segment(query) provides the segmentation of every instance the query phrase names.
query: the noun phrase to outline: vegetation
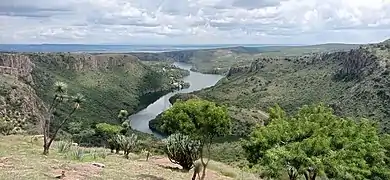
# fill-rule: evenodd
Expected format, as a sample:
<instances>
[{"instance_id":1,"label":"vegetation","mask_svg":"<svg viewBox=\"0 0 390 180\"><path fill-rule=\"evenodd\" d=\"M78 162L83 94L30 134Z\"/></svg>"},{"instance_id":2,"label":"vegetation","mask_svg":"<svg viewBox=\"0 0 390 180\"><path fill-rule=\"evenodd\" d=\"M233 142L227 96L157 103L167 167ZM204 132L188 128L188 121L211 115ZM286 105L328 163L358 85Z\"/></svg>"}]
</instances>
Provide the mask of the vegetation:
<instances>
[{"instance_id":1,"label":"vegetation","mask_svg":"<svg viewBox=\"0 0 390 180\"><path fill-rule=\"evenodd\" d=\"M67 85L62 82L57 82L54 86L54 96L50 105L48 109L48 113L47 118L44 119L43 124L43 139L44 143L43 148L43 154L46 155L49 153L50 146L56 137L59 131L70 119L75 112L80 108L80 104L84 101L84 95L78 94L75 96L69 96L67 93ZM68 113L65 116L60 114L56 109L63 105L70 109ZM69 100L71 104L66 104ZM53 127L53 124L57 124L57 126ZM57 119L57 122L53 121Z\"/></svg>"},{"instance_id":2,"label":"vegetation","mask_svg":"<svg viewBox=\"0 0 390 180\"><path fill-rule=\"evenodd\" d=\"M175 180L192 179L192 172L186 173L168 169L166 166L170 167L174 167L167 158L156 154L146 162L143 157L137 154L129 153L130 159L123 158L124 155L110 154L108 149L99 148L71 147L68 152L60 153L57 150L51 151L49 155L44 157L41 154L42 146L42 142L30 143L31 136L13 135L8 136L0 136L0 175L1 179L8 179L23 180L34 179L49 180L61 174L64 169L66 177L63 179L166 179ZM224 176L225 172L234 172L234 174L241 174L241 170L211 160L209 165L211 169L207 169L208 177L217 180L225 180L234 178L234 176L230 177ZM105 165L105 168L99 168L92 165L94 163L100 163ZM250 176L245 176L244 180L251 180ZM54 141L53 147L57 145L58 141Z\"/></svg>"},{"instance_id":3,"label":"vegetation","mask_svg":"<svg viewBox=\"0 0 390 180\"><path fill-rule=\"evenodd\" d=\"M34 83L31 85L42 100L48 104L51 100L53 94L47 91L57 79L58 80L68 84L70 94L75 94L79 92L84 94L88 105L78 110L78 116L74 118L71 124L65 126L61 132L60 136L72 136L74 141L89 146L97 146L101 141L95 139L93 131L96 124L103 123L119 124L117 114L121 110L126 110L128 114L132 114L140 110L156 100L162 95L170 91L176 87L171 84L172 80L169 73L158 72L153 68L140 62L136 57L130 55L118 54L101 54L97 55L62 53L27 53L19 56L27 56L35 65L32 71L32 79ZM64 109L58 109L59 113L63 113Z\"/></svg>"},{"instance_id":4,"label":"vegetation","mask_svg":"<svg viewBox=\"0 0 390 180\"><path fill-rule=\"evenodd\" d=\"M234 47L210 49L185 50L159 53L130 53L133 55L145 61L173 61L190 63L194 66L192 70L204 73L219 74L224 74L228 72L230 67L236 65L248 65L254 59L265 56L296 56L309 54L315 52L327 52L339 50L348 50L359 46L355 44L320 44L322 45L302 46L281 46L247 47Z\"/></svg>"},{"instance_id":5,"label":"vegetation","mask_svg":"<svg viewBox=\"0 0 390 180\"><path fill-rule=\"evenodd\" d=\"M0 115L0 133L6 135L22 133L26 127L40 127L36 120L43 120L44 152L46 159L32 160L39 162L61 158L76 162L101 161L120 169L111 159L122 151L125 158L134 160L135 153L140 153L147 158L142 168L152 167L158 169L155 158L150 159L151 164L146 164L150 156L166 154L169 158L160 158L180 165L187 171L194 167L192 179L206 179L206 169L216 169L224 175L240 179L251 179L235 170L220 170L223 165L212 160L216 160L250 171L259 171L265 178L281 178L314 180L319 178L342 179L390 179L390 135L381 133L390 131L388 126L390 105L389 72L390 47L385 43L366 45L352 50L356 45L333 44L303 47L221 48L223 49L156 53L156 54L135 53L131 55L117 54L96 55L60 53L51 54L43 53L7 55L0 55L1 59L30 59L36 65L19 70L29 72L24 76L2 74L0 89L0 108L4 109ZM132 114L154 101L161 95L184 84L179 79L189 73L171 65L172 61L189 62L194 65L193 70L227 75L216 86L190 94L174 96L171 102L175 102L172 107L149 124L152 128L170 136L164 141L131 129L128 118ZM32 141L19 144L25 148L23 152L10 146L0 152L4 156L30 158L34 155L36 144ZM105 149L88 148L84 146L107 146L116 153L108 154ZM79 105L84 99L82 95L68 96L81 92L86 95L86 106ZM268 114L261 111L276 103L281 105L270 109ZM48 155L49 149L53 142L58 150ZM114 158L123 164L139 164ZM375 123L359 117L366 117L378 121L379 126ZM54 84L56 88L54 93L47 90ZM6 162L0 157L0 170ZM327 104L305 106L323 101ZM147 61L141 63L137 58L145 57ZM183 175L178 179L189 179L190 176ZM173 179L171 175L164 175L164 178ZM42 105L44 101L48 105L46 110ZM57 79L65 83L54 83ZM36 174L30 179L41 177ZM155 60L169 60L164 62ZM244 139L241 145L240 138ZM342 49L347 51L334 51Z\"/></svg>"},{"instance_id":6,"label":"vegetation","mask_svg":"<svg viewBox=\"0 0 390 180\"><path fill-rule=\"evenodd\" d=\"M191 139L189 138L191 137L178 133L177 134L173 134L168 137L168 138L163 140L165 145L165 146L164 150L169 159L172 163L178 164L182 166L183 170L189 171L194 165L194 162L199 159L200 149L200 145L199 141L195 141Z\"/></svg>"},{"instance_id":7,"label":"vegetation","mask_svg":"<svg viewBox=\"0 0 390 180\"><path fill-rule=\"evenodd\" d=\"M389 165L384 161L388 158L385 154L386 150L383 144L380 143L380 135L376 126L373 122L363 119L358 122L348 119L341 118L333 114L332 109L321 105L314 105L312 106L304 106L293 116L287 116L286 113L277 106L270 111L270 123L266 126L259 127L251 134L250 139L245 142L244 146L249 162L256 164L260 164L266 175L272 177L280 177L284 172L288 173L291 180L299 178L303 174L306 180L315 180L317 176L325 176L332 179L390 179Z\"/></svg>"},{"instance_id":8,"label":"vegetation","mask_svg":"<svg viewBox=\"0 0 390 180\"><path fill-rule=\"evenodd\" d=\"M182 134L190 136L191 138L200 142L200 154L201 162L204 168L203 169L201 179L204 180L206 173L206 169L210 159L210 151L213 140L217 137L226 135L230 133L231 123L230 119L228 115L225 107L218 106L214 103L208 101L196 99L191 99L184 102L177 102L169 109L163 113L162 118L163 124L162 128L166 134L182 133Z\"/></svg>"},{"instance_id":9,"label":"vegetation","mask_svg":"<svg viewBox=\"0 0 390 180\"><path fill-rule=\"evenodd\" d=\"M104 140L106 145L110 148L112 153L115 149L117 154L118 152L119 154L120 147L115 138L118 136L123 129L123 127L116 125L109 124L105 123L100 123L96 125L96 130L95 128L96 136L100 137L97 139L101 139Z\"/></svg>"},{"instance_id":10,"label":"vegetation","mask_svg":"<svg viewBox=\"0 0 390 180\"><path fill-rule=\"evenodd\" d=\"M118 116L119 123L122 123L127 120L127 119L129 115L128 111L126 110L120 110Z\"/></svg>"},{"instance_id":11,"label":"vegetation","mask_svg":"<svg viewBox=\"0 0 390 180\"><path fill-rule=\"evenodd\" d=\"M229 109L234 106L235 112L229 111L229 114L233 114L238 117L250 117L253 111L260 112L277 103L288 113L293 113L300 107L304 105L322 102L332 107L336 114L344 117L365 118L374 120L379 122L380 128L385 132L390 132L389 126L390 118L390 103L388 100L390 97L390 92L388 86L390 82L389 77L390 73L389 66L390 49L380 49L386 46L374 44L363 46L354 50L329 53L323 53L294 57L264 57L253 61L251 65L231 68L227 77L219 82L216 86L192 93L200 98L226 105Z\"/></svg>"},{"instance_id":12,"label":"vegetation","mask_svg":"<svg viewBox=\"0 0 390 180\"><path fill-rule=\"evenodd\" d=\"M131 151L135 149L135 147L137 144L138 139L137 135L133 134L129 135L131 136L119 135L117 135L116 139L115 139L117 143L124 152L124 155L126 159L129 159L129 155Z\"/></svg>"}]
</instances>

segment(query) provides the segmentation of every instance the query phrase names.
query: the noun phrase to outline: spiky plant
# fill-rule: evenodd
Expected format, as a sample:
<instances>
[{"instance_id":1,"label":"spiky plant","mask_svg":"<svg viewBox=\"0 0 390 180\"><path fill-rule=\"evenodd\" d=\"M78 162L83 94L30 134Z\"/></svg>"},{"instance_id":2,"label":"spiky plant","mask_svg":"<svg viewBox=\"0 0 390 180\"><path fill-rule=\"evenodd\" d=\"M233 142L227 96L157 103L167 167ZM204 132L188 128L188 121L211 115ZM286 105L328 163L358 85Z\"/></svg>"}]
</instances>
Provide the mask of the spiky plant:
<instances>
[{"instance_id":1,"label":"spiky plant","mask_svg":"<svg viewBox=\"0 0 390 180\"><path fill-rule=\"evenodd\" d=\"M56 137L58 132L71 117L80 107L80 104L85 100L83 95L79 94L72 96L67 95L67 84L66 84L62 82L56 82L54 85L54 96L48 110L48 115L44 120L43 126L44 144L44 149L43 154L46 155L49 153L49 150L52 143ZM50 130L53 123L51 121L58 117L55 116L56 112L56 108L65 103L68 102L69 99L73 104L73 108L70 111L68 115L66 116L58 123L59 125L52 130Z\"/></svg>"},{"instance_id":2,"label":"spiky plant","mask_svg":"<svg viewBox=\"0 0 390 180\"><path fill-rule=\"evenodd\" d=\"M67 141L59 141L57 144L57 148L59 153L64 153L69 151L72 145L72 143Z\"/></svg>"},{"instance_id":3,"label":"spiky plant","mask_svg":"<svg viewBox=\"0 0 390 180\"><path fill-rule=\"evenodd\" d=\"M136 147L138 140L138 139L137 135L133 134L129 135L131 136L119 135L117 135L116 140L120 147L124 152L124 155L126 159L129 159L129 153Z\"/></svg>"},{"instance_id":4,"label":"spiky plant","mask_svg":"<svg viewBox=\"0 0 390 180\"><path fill-rule=\"evenodd\" d=\"M127 110L120 110L119 115L118 113L118 118L120 122L120 123L124 122L127 118L129 114Z\"/></svg>"},{"instance_id":5,"label":"spiky plant","mask_svg":"<svg viewBox=\"0 0 390 180\"><path fill-rule=\"evenodd\" d=\"M194 166L194 162L199 158L201 148L200 147L200 142L198 141L193 140L188 136L181 134L177 133L179 134L174 134L169 136L168 138L163 140L165 145L165 146L164 150L167 155L169 159L172 163L179 164L183 169L188 171Z\"/></svg>"}]
</instances>

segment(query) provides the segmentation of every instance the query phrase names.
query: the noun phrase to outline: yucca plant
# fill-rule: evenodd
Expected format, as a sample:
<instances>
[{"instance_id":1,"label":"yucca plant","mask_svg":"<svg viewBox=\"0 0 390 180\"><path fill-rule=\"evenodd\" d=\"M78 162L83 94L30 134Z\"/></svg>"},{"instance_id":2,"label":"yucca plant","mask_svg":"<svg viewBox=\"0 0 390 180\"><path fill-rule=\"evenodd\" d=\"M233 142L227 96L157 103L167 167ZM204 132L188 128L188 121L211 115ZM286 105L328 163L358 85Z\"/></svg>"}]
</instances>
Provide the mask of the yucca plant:
<instances>
[{"instance_id":1,"label":"yucca plant","mask_svg":"<svg viewBox=\"0 0 390 180\"><path fill-rule=\"evenodd\" d=\"M162 140L165 144L165 148L164 149L169 159L172 163L179 164L184 170L188 171L194 166L194 162L198 159L199 159L200 151L200 142L198 141L193 140L188 136L181 134L177 133L179 134L173 134L168 137L169 138Z\"/></svg>"},{"instance_id":2,"label":"yucca plant","mask_svg":"<svg viewBox=\"0 0 390 180\"><path fill-rule=\"evenodd\" d=\"M83 160L85 153L83 149L81 148L77 148L69 152L68 153L68 157L69 155L71 159L75 160L79 160L79 161Z\"/></svg>"},{"instance_id":3,"label":"yucca plant","mask_svg":"<svg viewBox=\"0 0 390 180\"><path fill-rule=\"evenodd\" d=\"M64 153L69 151L72 145L72 143L67 141L59 141L57 144L57 148L59 153Z\"/></svg>"},{"instance_id":4,"label":"yucca plant","mask_svg":"<svg viewBox=\"0 0 390 180\"><path fill-rule=\"evenodd\" d=\"M129 135L131 136L119 135L117 135L116 140L120 147L124 152L124 154L125 158L129 159L129 153L136 147L138 139L137 135L133 134Z\"/></svg>"},{"instance_id":5,"label":"yucca plant","mask_svg":"<svg viewBox=\"0 0 390 180\"><path fill-rule=\"evenodd\" d=\"M80 104L85 100L83 95L78 93L77 95L73 96L69 96L67 93L67 84L62 82L56 82L54 85L54 96L48 110L48 115L44 120L43 126L44 144L44 149L43 154L46 155L50 152L49 151L50 147L57 135L59 131L71 117L80 107ZM56 129L51 130L51 125L54 123L50 122L55 119L56 115L55 117L56 108L63 104L67 102L73 103L73 107L67 115L63 118L62 119L55 128Z\"/></svg>"}]
</instances>

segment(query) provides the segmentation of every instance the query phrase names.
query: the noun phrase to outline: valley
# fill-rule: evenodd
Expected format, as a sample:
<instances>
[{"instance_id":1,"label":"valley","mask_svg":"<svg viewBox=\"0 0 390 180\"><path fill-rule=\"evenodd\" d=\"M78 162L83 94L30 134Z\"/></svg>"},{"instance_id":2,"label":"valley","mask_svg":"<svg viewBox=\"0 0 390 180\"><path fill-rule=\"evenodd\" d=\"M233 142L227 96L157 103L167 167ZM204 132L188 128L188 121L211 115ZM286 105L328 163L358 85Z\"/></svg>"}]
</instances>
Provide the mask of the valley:
<instances>
[{"instance_id":1,"label":"valley","mask_svg":"<svg viewBox=\"0 0 390 180\"><path fill-rule=\"evenodd\" d=\"M82 93L86 100L71 121L62 128L56 141L73 142L86 147L99 146L107 147L115 136L109 134L121 135L118 131L138 135L138 147L133 149L134 153L150 152L159 157L167 153L162 139L171 134L167 129L167 119L164 115L175 103L193 99L204 100L214 103L216 107L226 108L226 116L229 121L229 133L210 141L209 151L204 154L214 160L235 168L241 168L240 172L253 179L253 174L261 174L267 170L256 171L263 168L250 168L252 161L247 154L252 152L250 148L259 147L248 141L262 128L267 128L269 123L280 122L276 117L286 117L276 113L286 113L289 119L307 105L323 104L327 107L331 107L336 117L357 119L364 118L377 123L379 134L390 132L390 95L389 86L390 44L386 41L381 43L360 45L352 44L327 44L307 46L241 47L189 50L153 53L130 52L124 53L0 53L1 79L0 93L3 122L10 123L15 127L1 126L4 135L40 134L43 119L47 118L48 109L53 93L53 84L58 81L66 83L69 94ZM177 118L200 120L192 109L183 109L182 114L178 113ZM62 117L70 112L66 107L56 109L54 116ZM126 110L125 121L117 114ZM285 111L272 109L276 105ZM195 113L214 113L203 110ZM52 127L59 126L58 122L53 122ZM20 136L10 136L19 140ZM190 127L187 123L182 129ZM268 168L267 163L261 165Z\"/></svg>"}]
</instances>

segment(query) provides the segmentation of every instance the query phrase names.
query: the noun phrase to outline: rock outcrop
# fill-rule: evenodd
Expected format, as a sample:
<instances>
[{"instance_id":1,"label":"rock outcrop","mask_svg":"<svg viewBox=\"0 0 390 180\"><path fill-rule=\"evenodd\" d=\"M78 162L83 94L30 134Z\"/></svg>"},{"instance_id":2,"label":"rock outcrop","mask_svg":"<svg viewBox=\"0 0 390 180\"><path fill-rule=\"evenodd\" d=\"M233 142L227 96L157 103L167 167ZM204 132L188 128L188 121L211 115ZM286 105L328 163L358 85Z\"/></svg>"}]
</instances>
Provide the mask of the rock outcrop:
<instances>
[{"instance_id":1,"label":"rock outcrop","mask_svg":"<svg viewBox=\"0 0 390 180\"><path fill-rule=\"evenodd\" d=\"M323 59L329 59L331 58L341 60L342 64L341 63L341 67L337 73L336 71L335 78L338 79L350 80L355 79L360 79L369 75L380 65L380 62L378 61L378 57L366 49L364 48L358 48L360 49L355 49L351 50L348 52L338 52L329 54Z\"/></svg>"},{"instance_id":2,"label":"rock outcrop","mask_svg":"<svg viewBox=\"0 0 390 180\"><path fill-rule=\"evenodd\" d=\"M32 83L32 78L31 73L33 69L34 65L31 61L29 57L24 55L19 54L15 54L3 53L5 54L0 54L0 74L8 74L18 78L20 78L29 83Z\"/></svg>"},{"instance_id":3,"label":"rock outcrop","mask_svg":"<svg viewBox=\"0 0 390 180\"><path fill-rule=\"evenodd\" d=\"M244 73L248 71L250 67L246 66L233 66L235 67L231 67L228 72L227 74L227 78L228 77L235 75L239 73Z\"/></svg>"}]
</instances>

